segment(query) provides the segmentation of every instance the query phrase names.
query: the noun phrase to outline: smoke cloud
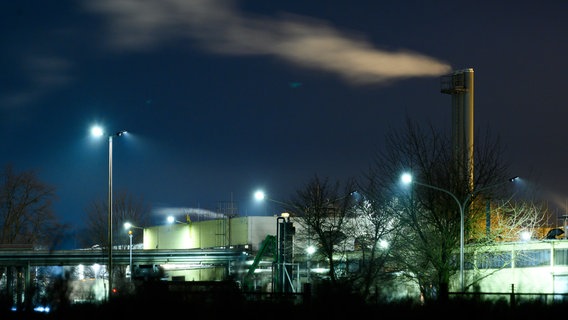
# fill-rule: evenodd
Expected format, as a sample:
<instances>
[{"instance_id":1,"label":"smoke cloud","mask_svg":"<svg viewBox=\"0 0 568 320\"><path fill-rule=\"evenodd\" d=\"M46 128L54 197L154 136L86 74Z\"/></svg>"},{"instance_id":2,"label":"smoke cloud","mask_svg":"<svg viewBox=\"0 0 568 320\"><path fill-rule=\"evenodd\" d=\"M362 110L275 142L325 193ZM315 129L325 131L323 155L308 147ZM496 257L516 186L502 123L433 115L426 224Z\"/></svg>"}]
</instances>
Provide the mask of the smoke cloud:
<instances>
[{"instance_id":1,"label":"smoke cloud","mask_svg":"<svg viewBox=\"0 0 568 320\"><path fill-rule=\"evenodd\" d=\"M375 47L361 36L339 31L323 21L295 15L282 14L277 17L270 17L247 15L240 12L232 1L202 0L185 1L181 0L101 0L85 2L86 9L104 17L109 49L121 51L151 50L174 40L186 39L199 45L203 50L224 55L265 55L277 58L297 66L334 74L353 84L378 84L406 78L439 76L450 72L451 66L435 58L418 53L404 50L396 51L381 50Z\"/></svg>"}]
</instances>

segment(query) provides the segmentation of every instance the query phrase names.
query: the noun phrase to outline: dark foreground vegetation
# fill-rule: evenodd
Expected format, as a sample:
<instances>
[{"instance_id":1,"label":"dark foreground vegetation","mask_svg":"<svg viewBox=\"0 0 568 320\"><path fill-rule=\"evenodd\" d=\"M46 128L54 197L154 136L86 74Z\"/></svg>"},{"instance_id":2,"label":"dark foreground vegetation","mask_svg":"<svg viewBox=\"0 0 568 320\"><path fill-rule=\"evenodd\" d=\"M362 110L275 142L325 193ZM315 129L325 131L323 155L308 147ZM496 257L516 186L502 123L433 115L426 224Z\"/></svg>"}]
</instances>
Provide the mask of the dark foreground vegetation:
<instances>
[{"instance_id":1,"label":"dark foreground vegetation","mask_svg":"<svg viewBox=\"0 0 568 320\"><path fill-rule=\"evenodd\" d=\"M339 301L324 302L311 305L293 305L283 302L267 302L217 301L213 303L180 302L165 301L159 298L150 300L129 298L102 304L78 304L55 310L49 313L39 313L31 311L13 312L0 314L2 319L124 319L156 317L158 319L165 317L206 317L206 319L226 319L230 317L246 317L246 319L275 319L294 318L307 319L311 318L320 319L342 317L363 317L408 319L416 317L435 317L444 318L453 317L463 319L539 319L562 316L568 306L564 304L545 305L538 303L530 303L522 304L512 307L504 302L494 302L450 301L444 304L417 305L410 303L401 302L378 305L352 305L348 303Z\"/></svg>"},{"instance_id":2,"label":"dark foreground vegetation","mask_svg":"<svg viewBox=\"0 0 568 320\"><path fill-rule=\"evenodd\" d=\"M413 300L374 304L365 303L353 296L331 291L309 298L298 299L289 295L274 296L269 299L260 299L256 296L225 288L221 290L187 293L165 291L159 286L154 287L150 286L134 295L113 297L110 302L74 304L63 303L55 307L48 313L41 313L33 311L13 311L1 310L0 319L77 319L82 320L154 318L158 320L164 320L168 317L215 319L239 318L254 319L322 319L339 317L350 320L363 317L408 319L417 317L471 319L546 319L562 316L568 306L568 302L546 303L538 301L517 302L514 306L506 299L491 302L469 299L451 299L445 302L435 301L423 304Z\"/></svg>"}]
</instances>

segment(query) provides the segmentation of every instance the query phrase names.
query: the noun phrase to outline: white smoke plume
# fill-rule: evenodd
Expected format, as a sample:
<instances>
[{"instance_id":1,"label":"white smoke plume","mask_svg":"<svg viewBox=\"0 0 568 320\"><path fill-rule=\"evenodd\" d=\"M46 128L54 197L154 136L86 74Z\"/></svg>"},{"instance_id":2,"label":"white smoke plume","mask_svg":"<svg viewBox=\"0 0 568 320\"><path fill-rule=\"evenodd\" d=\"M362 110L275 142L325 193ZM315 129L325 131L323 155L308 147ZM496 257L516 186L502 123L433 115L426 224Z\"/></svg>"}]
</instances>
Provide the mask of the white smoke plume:
<instances>
[{"instance_id":1,"label":"white smoke plume","mask_svg":"<svg viewBox=\"0 0 568 320\"><path fill-rule=\"evenodd\" d=\"M425 55L406 50L390 51L378 49L361 36L339 31L323 21L299 16L283 14L277 17L252 16L241 13L232 1L204 0L99 0L84 2L89 11L99 14L105 19L109 47L115 50L149 50L173 40L185 39L195 42L202 48L211 52L228 55L262 55L271 56L301 67L318 70L335 74L352 84L378 84L406 78L439 76L450 72L451 66L446 63Z\"/></svg>"}]
</instances>

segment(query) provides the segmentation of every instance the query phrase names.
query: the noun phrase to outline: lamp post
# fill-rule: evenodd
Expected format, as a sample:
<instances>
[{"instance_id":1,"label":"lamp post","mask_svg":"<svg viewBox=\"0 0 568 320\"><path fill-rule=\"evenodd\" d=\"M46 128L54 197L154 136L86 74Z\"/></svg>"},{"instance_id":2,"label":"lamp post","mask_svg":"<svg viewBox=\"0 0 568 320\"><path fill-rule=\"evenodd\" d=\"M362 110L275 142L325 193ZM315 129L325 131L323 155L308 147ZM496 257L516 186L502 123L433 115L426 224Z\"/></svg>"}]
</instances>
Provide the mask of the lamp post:
<instances>
[{"instance_id":1,"label":"lamp post","mask_svg":"<svg viewBox=\"0 0 568 320\"><path fill-rule=\"evenodd\" d=\"M132 281L132 273L133 269L132 264L132 239L133 235L132 230L130 230L128 231L129 239L129 268L130 272L129 276L129 280Z\"/></svg>"},{"instance_id":2,"label":"lamp post","mask_svg":"<svg viewBox=\"0 0 568 320\"><path fill-rule=\"evenodd\" d=\"M295 229L293 226L293 222L290 221L290 213L286 212L282 212L276 219L276 245L277 259L276 263L277 273L277 278L274 284L274 288L276 292L284 293L294 289L291 282L287 285L286 279L292 279L292 269L289 263L292 259L293 254L292 250L293 246L293 237L295 233ZM254 196L257 201L261 201L266 200L274 202L281 205L285 208L290 206L289 204L268 198L263 191L255 191Z\"/></svg>"},{"instance_id":3,"label":"lamp post","mask_svg":"<svg viewBox=\"0 0 568 320\"><path fill-rule=\"evenodd\" d=\"M310 283L311 283L311 265L310 267L311 262L311 258L314 253L315 253L316 249L313 245L309 244L308 245L306 249L307 259L306 263L307 275L307 282Z\"/></svg>"},{"instance_id":4,"label":"lamp post","mask_svg":"<svg viewBox=\"0 0 568 320\"><path fill-rule=\"evenodd\" d=\"M184 222L177 220L176 219L174 216L168 216L167 218L167 222L170 224L176 223L181 224L187 224L185 225L189 224L188 222ZM189 218L186 219L189 221Z\"/></svg>"},{"instance_id":5,"label":"lamp post","mask_svg":"<svg viewBox=\"0 0 568 320\"><path fill-rule=\"evenodd\" d=\"M293 251L292 238L296 232L292 222L290 220L290 214L287 212L283 212L277 219L276 231L277 245L276 249L277 253L277 268L278 280L275 287L278 288L277 292L286 293L294 290L291 282L293 270L290 263L292 261ZM285 282L287 278L290 282Z\"/></svg>"},{"instance_id":6,"label":"lamp post","mask_svg":"<svg viewBox=\"0 0 568 320\"><path fill-rule=\"evenodd\" d=\"M112 225L113 214L112 209L113 205L112 182L112 149L113 136L120 136L124 135L128 131L122 130L108 136L109 148L108 171L108 295L107 299L111 300L110 299L113 291L112 284L112 272L113 268L112 253L113 240ZM101 127L96 126L91 129L91 132L94 136L99 137L105 133Z\"/></svg>"},{"instance_id":7,"label":"lamp post","mask_svg":"<svg viewBox=\"0 0 568 320\"><path fill-rule=\"evenodd\" d=\"M263 191L259 190L254 193L254 198L258 201L263 201L265 200L273 202L280 205L284 208L288 208L292 206L291 205L284 202L278 201L267 197L265 193Z\"/></svg>"},{"instance_id":8,"label":"lamp post","mask_svg":"<svg viewBox=\"0 0 568 320\"><path fill-rule=\"evenodd\" d=\"M455 194L445 189L424 183L419 182L413 180L412 175L408 173L404 173L401 178L403 183L408 184L412 183L429 188L443 192L451 196L456 202L459 208L460 214L460 269L459 271L461 292L465 292L464 275L464 224L465 216L464 212L466 204L471 198L475 194L488 189L496 187L504 183L503 182L488 186L474 191L476 192L470 192L466 197L462 203ZM516 176L507 180L510 182L515 181L518 177Z\"/></svg>"},{"instance_id":9,"label":"lamp post","mask_svg":"<svg viewBox=\"0 0 568 320\"><path fill-rule=\"evenodd\" d=\"M128 229L129 241L129 259L130 279L131 282L132 278L133 268L132 261L133 261L132 257L133 243L132 244L133 238L133 233L132 228L136 228L144 230L143 228L135 226L128 222L127 222L125 223L124 224L124 229Z\"/></svg>"}]
</instances>

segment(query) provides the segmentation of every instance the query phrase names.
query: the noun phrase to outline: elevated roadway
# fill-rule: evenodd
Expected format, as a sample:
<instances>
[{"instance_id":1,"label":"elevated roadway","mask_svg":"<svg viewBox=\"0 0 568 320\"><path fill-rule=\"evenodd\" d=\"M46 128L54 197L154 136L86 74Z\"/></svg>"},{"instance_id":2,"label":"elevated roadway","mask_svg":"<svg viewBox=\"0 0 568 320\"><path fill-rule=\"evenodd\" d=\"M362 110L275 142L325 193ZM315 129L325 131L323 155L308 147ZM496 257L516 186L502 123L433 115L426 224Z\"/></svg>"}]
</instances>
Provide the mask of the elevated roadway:
<instances>
[{"instance_id":1,"label":"elevated roadway","mask_svg":"<svg viewBox=\"0 0 568 320\"><path fill-rule=\"evenodd\" d=\"M0 250L0 266L70 266L82 264L87 265L95 264L106 265L108 261L108 253L106 250L88 249L86 250ZM195 249L187 250L183 249L167 250L160 249L150 250L134 249L132 252L132 260L139 264L193 264L197 263L210 264L223 264L238 260L246 259L248 253L240 249ZM119 250L113 249L113 264L120 265L128 265L130 261L130 250Z\"/></svg>"}]
</instances>

